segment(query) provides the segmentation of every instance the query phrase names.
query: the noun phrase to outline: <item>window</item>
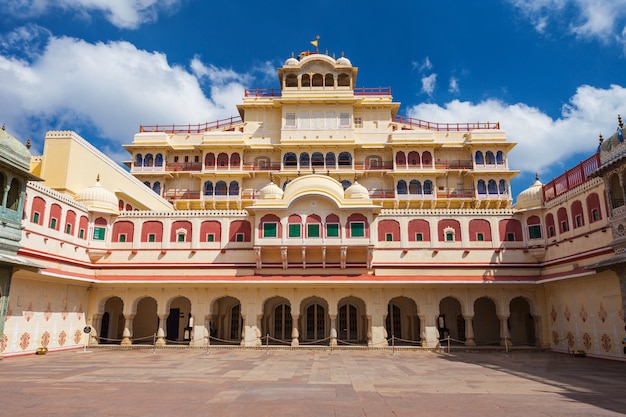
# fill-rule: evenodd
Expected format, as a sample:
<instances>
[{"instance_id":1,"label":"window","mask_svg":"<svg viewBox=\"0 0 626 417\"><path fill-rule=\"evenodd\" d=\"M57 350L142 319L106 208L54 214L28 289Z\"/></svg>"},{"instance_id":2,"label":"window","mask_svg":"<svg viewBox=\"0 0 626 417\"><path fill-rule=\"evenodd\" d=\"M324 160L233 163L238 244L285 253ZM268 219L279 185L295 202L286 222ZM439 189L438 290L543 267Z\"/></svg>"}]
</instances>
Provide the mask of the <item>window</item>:
<instances>
[{"instance_id":1,"label":"window","mask_svg":"<svg viewBox=\"0 0 626 417\"><path fill-rule=\"evenodd\" d=\"M600 220L599 212L598 209L593 209L592 212L592 217L594 222Z\"/></svg>"},{"instance_id":2,"label":"window","mask_svg":"<svg viewBox=\"0 0 626 417\"><path fill-rule=\"evenodd\" d=\"M364 227L364 223L362 222L351 222L350 225L350 236L353 237L363 237L365 236Z\"/></svg>"},{"instance_id":3,"label":"window","mask_svg":"<svg viewBox=\"0 0 626 417\"><path fill-rule=\"evenodd\" d=\"M326 225L326 233L327 237L339 237L339 224L337 223L330 223Z\"/></svg>"},{"instance_id":4,"label":"window","mask_svg":"<svg viewBox=\"0 0 626 417\"><path fill-rule=\"evenodd\" d=\"M532 225L528 227L529 235L529 239L537 239L541 238L541 229L540 225Z\"/></svg>"},{"instance_id":5,"label":"window","mask_svg":"<svg viewBox=\"0 0 626 417\"><path fill-rule=\"evenodd\" d=\"M237 233L236 236L236 242L243 242L244 240L244 234L242 233Z\"/></svg>"},{"instance_id":6,"label":"window","mask_svg":"<svg viewBox=\"0 0 626 417\"><path fill-rule=\"evenodd\" d=\"M206 241L209 242L214 242L215 236L214 234L207 234Z\"/></svg>"},{"instance_id":7,"label":"window","mask_svg":"<svg viewBox=\"0 0 626 417\"><path fill-rule=\"evenodd\" d=\"M307 237L312 238L319 238L320 236L320 225L318 224L307 224Z\"/></svg>"},{"instance_id":8,"label":"window","mask_svg":"<svg viewBox=\"0 0 626 417\"><path fill-rule=\"evenodd\" d=\"M300 237L301 235L301 226L300 224L292 223L288 225L288 237Z\"/></svg>"},{"instance_id":9,"label":"window","mask_svg":"<svg viewBox=\"0 0 626 417\"><path fill-rule=\"evenodd\" d=\"M362 117L355 117L354 120L354 127L357 128L362 128L363 126Z\"/></svg>"},{"instance_id":10,"label":"window","mask_svg":"<svg viewBox=\"0 0 626 417\"><path fill-rule=\"evenodd\" d=\"M277 237L277 223L263 223L262 228L263 226L263 237L267 238L270 237Z\"/></svg>"},{"instance_id":11,"label":"window","mask_svg":"<svg viewBox=\"0 0 626 417\"><path fill-rule=\"evenodd\" d=\"M507 241L515 241L515 234L513 233L507 233L506 238Z\"/></svg>"},{"instance_id":12,"label":"window","mask_svg":"<svg viewBox=\"0 0 626 417\"><path fill-rule=\"evenodd\" d=\"M386 233L385 236L385 241L393 241L393 234L391 233Z\"/></svg>"},{"instance_id":13,"label":"window","mask_svg":"<svg viewBox=\"0 0 626 417\"><path fill-rule=\"evenodd\" d=\"M286 113L285 118L285 127L295 128L296 126L296 114L294 113Z\"/></svg>"},{"instance_id":14,"label":"window","mask_svg":"<svg viewBox=\"0 0 626 417\"><path fill-rule=\"evenodd\" d=\"M555 235L555 230L554 226L550 226L548 230L548 233L549 237L554 237Z\"/></svg>"},{"instance_id":15,"label":"window","mask_svg":"<svg viewBox=\"0 0 626 417\"><path fill-rule=\"evenodd\" d=\"M180 242L185 242L185 234L183 233L179 233L177 236L177 241Z\"/></svg>"},{"instance_id":16,"label":"window","mask_svg":"<svg viewBox=\"0 0 626 417\"><path fill-rule=\"evenodd\" d=\"M577 215L575 219L576 223L576 227L580 227L583 226L582 216L581 215Z\"/></svg>"},{"instance_id":17,"label":"window","mask_svg":"<svg viewBox=\"0 0 626 417\"><path fill-rule=\"evenodd\" d=\"M38 212L34 212L33 215L32 222L38 224L39 222L39 214Z\"/></svg>"},{"instance_id":18,"label":"window","mask_svg":"<svg viewBox=\"0 0 626 417\"><path fill-rule=\"evenodd\" d=\"M561 231L563 232L567 232L568 230L568 225L567 221L562 221L561 224Z\"/></svg>"},{"instance_id":19,"label":"window","mask_svg":"<svg viewBox=\"0 0 626 417\"><path fill-rule=\"evenodd\" d=\"M423 234L421 233L417 233L415 237L415 240L418 241L423 241Z\"/></svg>"},{"instance_id":20,"label":"window","mask_svg":"<svg viewBox=\"0 0 626 417\"><path fill-rule=\"evenodd\" d=\"M72 232L72 225L69 223L68 223L65 228L65 233L67 234L71 234Z\"/></svg>"},{"instance_id":21,"label":"window","mask_svg":"<svg viewBox=\"0 0 626 417\"><path fill-rule=\"evenodd\" d=\"M477 233L476 237L477 239L477 241L484 241L484 237L483 233Z\"/></svg>"},{"instance_id":22,"label":"window","mask_svg":"<svg viewBox=\"0 0 626 417\"><path fill-rule=\"evenodd\" d=\"M120 234L118 238L119 242L122 243L126 242L126 235L124 234Z\"/></svg>"},{"instance_id":23,"label":"window","mask_svg":"<svg viewBox=\"0 0 626 417\"><path fill-rule=\"evenodd\" d=\"M340 123L340 127L349 127L350 125L350 114L348 113L340 113L339 118Z\"/></svg>"},{"instance_id":24,"label":"window","mask_svg":"<svg viewBox=\"0 0 626 417\"><path fill-rule=\"evenodd\" d=\"M148 237L148 242L154 242L156 241L156 237L155 234L149 234Z\"/></svg>"},{"instance_id":25,"label":"window","mask_svg":"<svg viewBox=\"0 0 626 417\"><path fill-rule=\"evenodd\" d=\"M56 218L52 218L50 219L50 223L49 227L52 229L56 229L57 220Z\"/></svg>"},{"instance_id":26,"label":"window","mask_svg":"<svg viewBox=\"0 0 626 417\"><path fill-rule=\"evenodd\" d=\"M94 227L93 238L93 240L104 240L105 236L105 228L103 227Z\"/></svg>"},{"instance_id":27,"label":"window","mask_svg":"<svg viewBox=\"0 0 626 417\"><path fill-rule=\"evenodd\" d=\"M454 241L454 233L452 232L447 232L445 235L445 240L448 241Z\"/></svg>"},{"instance_id":28,"label":"window","mask_svg":"<svg viewBox=\"0 0 626 417\"><path fill-rule=\"evenodd\" d=\"M84 229L80 229L79 232L79 238L84 239L84 235L85 231Z\"/></svg>"}]
</instances>

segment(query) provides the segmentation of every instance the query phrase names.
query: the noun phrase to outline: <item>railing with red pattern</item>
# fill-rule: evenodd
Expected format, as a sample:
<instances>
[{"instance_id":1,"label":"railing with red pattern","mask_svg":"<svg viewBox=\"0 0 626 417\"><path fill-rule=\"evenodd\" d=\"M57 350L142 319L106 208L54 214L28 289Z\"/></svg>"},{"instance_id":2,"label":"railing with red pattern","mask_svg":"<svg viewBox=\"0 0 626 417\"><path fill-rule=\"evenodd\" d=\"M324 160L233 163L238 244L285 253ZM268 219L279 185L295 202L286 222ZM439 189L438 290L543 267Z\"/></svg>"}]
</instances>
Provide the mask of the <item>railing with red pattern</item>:
<instances>
[{"instance_id":1,"label":"railing with red pattern","mask_svg":"<svg viewBox=\"0 0 626 417\"><path fill-rule=\"evenodd\" d=\"M415 127L438 131L468 131L480 129L499 129L500 125L499 122L491 122L447 123L441 123L431 122L400 115L396 115L393 122L401 123L409 126L410 127Z\"/></svg>"},{"instance_id":2,"label":"railing with red pattern","mask_svg":"<svg viewBox=\"0 0 626 417\"><path fill-rule=\"evenodd\" d=\"M233 117L227 118L201 124L196 124L178 125L174 124L164 125L140 125L139 132L161 132L173 134L188 133L201 133L213 130L222 129L227 129L243 122L240 116L235 116Z\"/></svg>"},{"instance_id":3,"label":"railing with red pattern","mask_svg":"<svg viewBox=\"0 0 626 417\"><path fill-rule=\"evenodd\" d=\"M586 160L581 162L576 166L558 177L543 186L543 197L545 203L557 197L582 184L588 180L590 174L596 170L600 165L600 154L596 153Z\"/></svg>"},{"instance_id":4,"label":"railing with red pattern","mask_svg":"<svg viewBox=\"0 0 626 417\"><path fill-rule=\"evenodd\" d=\"M280 97L282 94L282 89L276 88L253 88L249 89L244 89L244 97ZM391 95L391 87L357 87L353 89L354 96L362 96L385 95ZM307 88L306 86L303 90Z\"/></svg>"}]
</instances>

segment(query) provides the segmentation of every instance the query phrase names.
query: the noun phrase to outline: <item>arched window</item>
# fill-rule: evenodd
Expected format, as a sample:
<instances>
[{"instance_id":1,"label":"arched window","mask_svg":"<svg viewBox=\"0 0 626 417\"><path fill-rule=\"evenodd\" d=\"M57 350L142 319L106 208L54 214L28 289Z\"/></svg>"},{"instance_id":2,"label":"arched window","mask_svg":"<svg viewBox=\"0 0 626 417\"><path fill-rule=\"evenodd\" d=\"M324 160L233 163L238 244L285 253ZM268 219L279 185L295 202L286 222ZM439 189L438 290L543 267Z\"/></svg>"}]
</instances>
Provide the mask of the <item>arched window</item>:
<instances>
[{"instance_id":1,"label":"arched window","mask_svg":"<svg viewBox=\"0 0 626 417\"><path fill-rule=\"evenodd\" d=\"M477 151L475 155L475 162L477 165L481 165L484 164L484 159L483 154L481 151Z\"/></svg>"},{"instance_id":2,"label":"arched window","mask_svg":"<svg viewBox=\"0 0 626 417\"><path fill-rule=\"evenodd\" d=\"M329 74L331 73L325 75L324 85L327 87L334 87L334 78L333 74Z\"/></svg>"},{"instance_id":3,"label":"arched window","mask_svg":"<svg viewBox=\"0 0 626 417\"><path fill-rule=\"evenodd\" d=\"M423 190L424 194L429 194L427 195L433 194L433 185L431 180L425 180L424 183Z\"/></svg>"},{"instance_id":4,"label":"arched window","mask_svg":"<svg viewBox=\"0 0 626 417\"><path fill-rule=\"evenodd\" d=\"M556 234L554 217L552 213L548 213L546 217L546 226L548 237L554 237Z\"/></svg>"},{"instance_id":5,"label":"arched window","mask_svg":"<svg viewBox=\"0 0 626 417\"><path fill-rule=\"evenodd\" d=\"M401 151L396 153L396 165L398 166L402 166L406 165L406 158L404 152Z\"/></svg>"},{"instance_id":6,"label":"arched window","mask_svg":"<svg viewBox=\"0 0 626 417\"><path fill-rule=\"evenodd\" d=\"M416 180L411 180L409 184L409 194L422 194L422 189L420 181Z\"/></svg>"},{"instance_id":7,"label":"arched window","mask_svg":"<svg viewBox=\"0 0 626 417\"><path fill-rule=\"evenodd\" d=\"M153 155L151 154L146 154L146 155L143 162L143 166L146 167L150 167L154 165Z\"/></svg>"},{"instance_id":8,"label":"arched window","mask_svg":"<svg viewBox=\"0 0 626 417\"><path fill-rule=\"evenodd\" d=\"M495 164L495 158L493 152L489 151L487 151L485 155L486 164Z\"/></svg>"},{"instance_id":9,"label":"arched window","mask_svg":"<svg viewBox=\"0 0 626 417\"><path fill-rule=\"evenodd\" d=\"M566 207L562 207L557 210L557 218L558 222L559 230L560 233L564 233L570 230L567 211Z\"/></svg>"},{"instance_id":10,"label":"arched window","mask_svg":"<svg viewBox=\"0 0 626 417\"><path fill-rule=\"evenodd\" d=\"M346 87L350 86L350 77L348 74L344 73L338 75L338 86L343 87L341 86L346 86Z\"/></svg>"},{"instance_id":11,"label":"arched window","mask_svg":"<svg viewBox=\"0 0 626 417\"><path fill-rule=\"evenodd\" d=\"M297 157L295 153L291 152L284 154L283 161L283 163L285 167L296 167L297 165Z\"/></svg>"},{"instance_id":12,"label":"arched window","mask_svg":"<svg viewBox=\"0 0 626 417\"><path fill-rule=\"evenodd\" d=\"M142 154L137 154L136 157L135 162L135 166L142 166L143 161L143 157Z\"/></svg>"},{"instance_id":13,"label":"arched window","mask_svg":"<svg viewBox=\"0 0 626 417\"><path fill-rule=\"evenodd\" d=\"M503 164L504 162L503 156L503 152L501 151L497 151L496 156L496 163L499 164Z\"/></svg>"},{"instance_id":14,"label":"arched window","mask_svg":"<svg viewBox=\"0 0 626 417\"><path fill-rule=\"evenodd\" d=\"M239 167L240 163L240 157L239 153L233 153L230 158L230 166L233 167Z\"/></svg>"},{"instance_id":15,"label":"arched window","mask_svg":"<svg viewBox=\"0 0 626 417\"><path fill-rule=\"evenodd\" d=\"M231 181L229 185L229 195L233 196L234 195L238 195L239 193L239 185L237 181Z\"/></svg>"},{"instance_id":16,"label":"arched window","mask_svg":"<svg viewBox=\"0 0 626 417\"><path fill-rule=\"evenodd\" d=\"M225 181L220 181L216 183L215 188L215 195L218 196L222 196L227 195L227 185Z\"/></svg>"},{"instance_id":17,"label":"arched window","mask_svg":"<svg viewBox=\"0 0 626 417\"><path fill-rule=\"evenodd\" d=\"M7 195L7 199L6 206L9 210L18 211L20 203L21 183L17 178L13 178L10 185L9 191Z\"/></svg>"},{"instance_id":18,"label":"arched window","mask_svg":"<svg viewBox=\"0 0 626 417\"><path fill-rule=\"evenodd\" d=\"M352 164L352 157L350 153L348 152L341 152L338 157L338 165L341 166L351 166Z\"/></svg>"},{"instance_id":19,"label":"arched window","mask_svg":"<svg viewBox=\"0 0 626 417\"><path fill-rule=\"evenodd\" d=\"M299 160L300 158L300 167L308 167L309 165L309 154L306 152L302 152L300 155Z\"/></svg>"},{"instance_id":20,"label":"arched window","mask_svg":"<svg viewBox=\"0 0 626 417\"><path fill-rule=\"evenodd\" d=\"M506 181L503 179L502 178L499 182L499 192L501 195L508 194L508 189Z\"/></svg>"},{"instance_id":21,"label":"arched window","mask_svg":"<svg viewBox=\"0 0 626 417\"><path fill-rule=\"evenodd\" d=\"M477 190L478 194L485 194L487 193L485 181L481 179L481 180L478 181L477 186Z\"/></svg>"},{"instance_id":22,"label":"arched window","mask_svg":"<svg viewBox=\"0 0 626 417\"><path fill-rule=\"evenodd\" d=\"M318 152L314 152L311 157L311 165L314 166L324 166L324 156L322 153Z\"/></svg>"},{"instance_id":23,"label":"arched window","mask_svg":"<svg viewBox=\"0 0 626 417\"><path fill-rule=\"evenodd\" d=\"M161 189L161 185L158 181L153 184L152 188L154 192L160 195Z\"/></svg>"},{"instance_id":24,"label":"arched window","mask_svg":"<svg viewBox=\"0 0 626 417\"><path fill-rule=\"evenodd\" d=\"M206 181L203 188L204 190L204 194L205 196L209 196L213 195L213 183L210 181Z\"/></svg>"},{"instance_id":25,"label":"arched window","mask_svg":"<svg viewBox=\"0 0 626 417\"><path fill-rule=\"evenodd\" d=\"M430 152L428 151L424 151L422 154L422 165L425 166L431 166L432 164L432 156Z\"/></svg>"},{"instance_id":26,"label":"arched window","mask_svg":"<svg viewBox=\"0 0 626 417\"><path fill-rule=\"evenodd\" d=\"M160 153L156 155L155 160L155 166L158 167L162 167L163 165L163 155Z\"/></svg>"},{"instance_id":27,"label":"arched window","mask_svg":"<svg viewBox=\"0 0 626 417\"><path fill-rule=\"evenodd\" d=\"M215 165L215 155L212 153L207 153L205 157L204 163L206 167L214 167Z\"/></svg>"},{"instance_id":28,"label":"arched window","mask_svg":"<svg viewBox=\"0 0 626 417\"><path fill-rule=\"evenodd\" d=\"M144 181L144 185L145 185L149 188L151 188L151 183L148 181Z\"/></svg>"},{"instance_id":29,"label":"arched window","mask_svg":"<svg viewBox=\"0 0 626 417\"><path fill-rule=\"evenodd\" d=\"M415 166L419 166L420 162L420 157L418 152L412 151L408 154L409 165L414 167Z\"/></svg>"},{"instance_id":30,"label":"arched window","mask_svg":"<svg viewBox=\"0 0 626 417\"><path fill-rule=\"evenodd\" d=\"M301 78L301 81L302 87L310 87L311 83L311 79L309 74L303 74Z\"/></svg>"},{"instance_id":31,"label":"arched window","mask_svg":"<svg viewBox=\"0 0 626 417\"><path fill-rule=\"evenodd\" d=\"M398 195L402 195L407 194L407 185L405 180L399 180L397 183L397 193Z\"/></svg>"},{"instance_id":32,"label":"arched window","mask_svg":"<svg viewBox=\"0 0 626 417\"><path fill-rule=\"evenodd\" d=\"M222 168L228 167L229 163L229 158L227 154L225 153L219 153L217 157L217 167L224 167Z\"/></svg>"},{"instance_id":33,"label":"arched window","mask_svg":"<svg viewBox=\"0 0 626 417\"><path fill-rule=\"evenodd\" d=\"M336 161L335 154L332 152L328 152L326 155L325 160L326 158L326 167L335 167Z\"/></svg>"},{"instance_id":34,"label":"arched window","mask_svg":"<svg viewBox=\"0 0 626 417\"><path fill-rule=\"evenodd\" d=\"M285 79L285 87L296 87L298 86L297 75L295 74L288 74Z\"/></svg>"},{"instance_id":35,"label":"arched window","mask_svg":"<svg viewBox=\"0 0 626 417\"><path fill-rule=\"evenodd\" d=\"M314 74L312 78L312 86L315 87L322 87L323 85L323 78L322 74Z\"/></svg>"},{"instance_id":36,"label":"arched window","mask_svg":"<svg viewBox=\"0 0 626 417\"><path fill-rule=\"evenodd\" d=\"M497 194L498 192L497 185L495 180L490 180L489 179L487 189L488 187L488 194Z\"/></svg>"}]
</instances>

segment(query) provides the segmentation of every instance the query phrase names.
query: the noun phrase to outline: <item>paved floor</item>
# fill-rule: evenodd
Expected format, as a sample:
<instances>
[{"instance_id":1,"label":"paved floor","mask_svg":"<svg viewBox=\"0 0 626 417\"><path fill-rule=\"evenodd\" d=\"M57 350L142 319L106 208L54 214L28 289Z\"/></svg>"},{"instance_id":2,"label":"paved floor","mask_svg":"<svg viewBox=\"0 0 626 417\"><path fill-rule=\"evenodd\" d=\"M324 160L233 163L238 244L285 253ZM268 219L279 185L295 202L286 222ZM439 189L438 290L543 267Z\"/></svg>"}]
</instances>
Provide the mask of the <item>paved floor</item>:
<instances>
[{"instance_id":1,"label":"paved floor","mask_svg":"<svg viewBox=\"0 0 626 417\"><path fill-rule=\"evenodd\" d=\"M96 350L85 353L76 351L52 353L46 355L6 358L0 362L0 416L243 416L247 417L266 416L366 416L370 417L403 416L505 416L509 417L550 416L626 416L626 363L542 352L482 353L459 352L449 355L430 352L400 351L393 355L388 351L275 350L270 352L251 350L160 350L154 353L150 350L121 351Z\"/></svg>"}]
</instances>

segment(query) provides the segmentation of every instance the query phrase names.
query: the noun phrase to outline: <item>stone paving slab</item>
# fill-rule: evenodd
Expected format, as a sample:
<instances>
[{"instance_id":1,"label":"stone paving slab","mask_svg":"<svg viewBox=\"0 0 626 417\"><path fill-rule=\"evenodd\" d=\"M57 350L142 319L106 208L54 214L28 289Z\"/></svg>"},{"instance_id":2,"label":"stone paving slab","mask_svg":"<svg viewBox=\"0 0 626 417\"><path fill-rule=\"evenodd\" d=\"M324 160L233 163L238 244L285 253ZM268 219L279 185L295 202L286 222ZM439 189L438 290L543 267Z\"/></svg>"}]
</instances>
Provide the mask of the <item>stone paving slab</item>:
<instances>
[{"instance_id":1,"label":"stone paving slab","mask_svg":"<svg viewBox=\"0 0 626 417\"><path fill-rule=\"evenodd\" d=\"M310 350L231 350L207 351L191 350L106 350L58 352L45 355L6 358L0 362L1 405L0 416L119 416L320 417L346 417L471 416L544 417L626 416L626 363L543 352L514 352L509 354L489 352L456 352L450 355L431 352L348 351Z\"/></svg>"}]
</instances>

